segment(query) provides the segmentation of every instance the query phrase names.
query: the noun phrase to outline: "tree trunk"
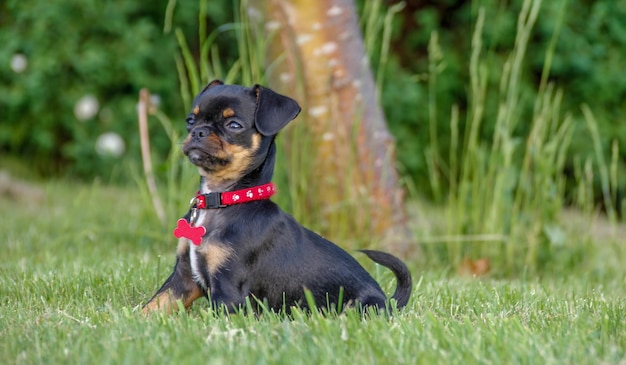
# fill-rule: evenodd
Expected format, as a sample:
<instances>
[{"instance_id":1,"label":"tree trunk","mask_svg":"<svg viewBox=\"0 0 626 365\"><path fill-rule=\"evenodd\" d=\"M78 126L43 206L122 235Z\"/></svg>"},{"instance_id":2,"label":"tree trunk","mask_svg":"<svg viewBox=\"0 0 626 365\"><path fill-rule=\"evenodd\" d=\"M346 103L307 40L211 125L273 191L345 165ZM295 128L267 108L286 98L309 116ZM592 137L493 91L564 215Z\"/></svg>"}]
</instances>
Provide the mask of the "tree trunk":
<instances>
[{"instance_id":1,"label":"tree trunk","mask_svg":"<svg viewBox=\"0 0 626 365\"><path fill-rule=\"evenodd\" d=\"M410 232L407 228L403 191L400 187L395 162L394 141L387 128L382 110L378 102L374 80L365 50L353 0L251 0L250 17L252 22L261 21L263 31L258 36L268 41L268 79L271 87L295 98L304 109L294 128L304 128L308 139L306 143L290 141L281 144L289 150L283 152L291 156L308 144L308 151L299 151L306 154L301 159L310 166L302 183L306 186L307 212L320 211L318 218L329 231L321 233L331 235L338 231L382 241L372 243L405 255L417 248L409 242Z\"/></svg>"}]
</instances>

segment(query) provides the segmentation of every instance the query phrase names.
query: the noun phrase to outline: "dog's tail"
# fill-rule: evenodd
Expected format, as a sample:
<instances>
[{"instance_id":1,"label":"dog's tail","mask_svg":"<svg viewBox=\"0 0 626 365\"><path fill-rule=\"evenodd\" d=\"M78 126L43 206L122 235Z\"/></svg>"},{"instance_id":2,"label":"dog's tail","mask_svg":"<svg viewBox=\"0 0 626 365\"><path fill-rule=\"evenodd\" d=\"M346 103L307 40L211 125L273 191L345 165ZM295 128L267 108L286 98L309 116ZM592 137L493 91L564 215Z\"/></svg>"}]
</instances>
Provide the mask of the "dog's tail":
<instances>
[{"instance_id":1,"label":"dog's tail","mask_svg":"<svg viewBox=\"0 0 626 365\"><path fill-rule=\"evenodd\" d=\"M411 294L412 288L412 280L411 275L406 265L398 258L390 254L383 252L372 250L359 250L364 253L372 260L377 263L386 267L392 271L396 277L397 281L397 286L392 298L396 300L398 309L404 307L407 303Z\"/></svg>"}]
</instances>

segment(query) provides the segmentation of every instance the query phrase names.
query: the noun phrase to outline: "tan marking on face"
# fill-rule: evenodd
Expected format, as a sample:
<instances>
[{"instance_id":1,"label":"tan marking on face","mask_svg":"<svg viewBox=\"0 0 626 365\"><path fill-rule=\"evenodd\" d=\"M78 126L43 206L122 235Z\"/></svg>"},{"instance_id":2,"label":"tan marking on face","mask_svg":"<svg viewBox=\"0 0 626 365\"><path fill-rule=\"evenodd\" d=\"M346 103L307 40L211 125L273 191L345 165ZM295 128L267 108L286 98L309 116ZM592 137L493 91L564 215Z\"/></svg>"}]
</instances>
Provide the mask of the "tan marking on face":
<instances>
[{"instance_id":1,"label":"tan marking on face","mask_svg":"<svg viewBox=\"0 0 626 365\"><path fill-rule=\"evenodd\" d=\"M223 82L220 80L214 80L208 84L205 88L205 90L212 87L220 85L223 85Z\"/></svg>"},{"instance_id":2,"label":"tan marking on face","mask_svg":"<svg viewBox=\"0 0 626 365\"><path fill-rule=\"evenodd\" d=\"M231 108L225 108L222 114L224 118L229 118L234 116L235 115L235 111Z\"/></svg>"},{"instance_id":3,"label":"tan marking on face","mask_svg":"<svg viewBox=\"0 0 626 365\"><path fill-rule=\"evenodd\" d=\"M208 268L209 275L213 275L219 271L229 260L233 256L234 252L232 248L226 245L219 242L208 242L207 244L203 244L199 250L198 254L199 253L203 255L206 261Z\"/></svg>"},{"instance_id":4,"label":"tan marking on face","mask_svg":"<svg viewBox=\"0 0 626 365\"><path fill-rule=\"evenodd\" d=\"M193 114L196 115L198 115L200 110L199 106L197 105L196 105L193 110Z\"/></svg>"},{"instance_id":5,"label":"tan marking on face","mask_svg":"<svg viewBox=\"0 0 626 365\"><path fill-rule=\"evenodd\" d=\"M203 294L199 287L194 287L188 295L177 298L169 291L161 293L153 298L142 310L142 314L146 315L155 312L164 312L168 314L178 310L177 300L181 300L183 305L186 309L190 308L193 302L197 299L203 296Z\"/></svg>"},{"instance_id":6,"label":"tan marking on face","mask_svg":"<svg viewBox=\"0 0 626 365\"><path fill-rule=\"evenodd\" d=\"M248 148L242 146L225 143L224 142L223 149L216 154L218 157L230 160L230 163L222 169L218 171L214 171L209 174L202 174L214 183L219 183L225 181L230 181L237 180L243 176L247 172L247 168L250 164L252 158L260 146L261 142L261 135L257 133L252 136L252 145Z\"/></svg>"},{"instance_id":7,"label":"tan marking on face","mask_svg":"<svg viewBox=\"0 0 626 365\"><path fill-rule=\"evenodd\" d=\"M210 142L211 146L218 148L221 148L222 144L222 140L214 133L210 133L206 138L209 144Z\"/></svg>"}]
</instances>

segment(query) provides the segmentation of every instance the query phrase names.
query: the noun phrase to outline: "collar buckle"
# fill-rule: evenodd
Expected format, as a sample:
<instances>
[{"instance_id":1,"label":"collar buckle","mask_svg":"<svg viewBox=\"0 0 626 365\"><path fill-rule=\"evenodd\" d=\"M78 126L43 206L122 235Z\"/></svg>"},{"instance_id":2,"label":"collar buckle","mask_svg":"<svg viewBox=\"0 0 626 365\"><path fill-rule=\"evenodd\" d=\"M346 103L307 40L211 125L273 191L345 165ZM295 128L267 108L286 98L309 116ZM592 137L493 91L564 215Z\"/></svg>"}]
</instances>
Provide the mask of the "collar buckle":
<instances>
[{"instance_id":1,"label":"collar buckle","mask_svg":"<svg viewBox=\"0 0 626 365\"><path fill-rule=\"evenodd\" d=\"M218 192L212 192L207 194L199 195L199 197L202 197L203 207L199 207L200 201L198 201L198 209L216 209L226 207L222 202L222 193Z\"/></svg>"},{"instance_id":2,"label":"collar buckle","mask_svg":"<svg viewBox=\"0 0 626 365\"><path fill-rule=\"evenodd\" d=\"M213 192L206 194L200 194L196 195L195 199L195 209L214 209L226 207L226 205L222 204L222 194L219 192Z\"/></svg>"}]
</instances>

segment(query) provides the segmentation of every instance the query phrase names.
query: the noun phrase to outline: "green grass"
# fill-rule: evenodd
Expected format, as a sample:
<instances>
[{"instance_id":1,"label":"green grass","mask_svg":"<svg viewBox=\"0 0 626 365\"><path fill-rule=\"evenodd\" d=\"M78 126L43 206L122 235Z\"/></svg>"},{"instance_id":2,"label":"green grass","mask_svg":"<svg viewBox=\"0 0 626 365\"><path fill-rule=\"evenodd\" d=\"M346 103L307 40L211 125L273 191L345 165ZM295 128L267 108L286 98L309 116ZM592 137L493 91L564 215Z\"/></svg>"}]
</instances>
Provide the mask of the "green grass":
<instances>
[{"instance_id":1,"label":"green grass","mask_svg":"<svg viewBox=\"0 0 626 365\"><path fill-rule=\"evenodd\" d=\"M60 363L65 364L177 363L244 364L400 363L405 364L469 363L492 364L517 363L573 363L577 364L622 363L626 360L626 293L623 255L610 275L599 276L575 270L544 278L520 276L514 279L464 279L443 268L423 268L409 262L415 280L415 290L407 307L392 318L379 317L363 319L353 310L338 316L304 315L296 311L293 320L267 313L259 317L239 315L224 316L209 312L205 301L199 300L189 313L145 318L138 313L138 305L149 297L169 273L174 260L175 244L168 229L163 228L134 188L113 188L95 184L91 186L72 185L66 181L43 184L47 198L39 205L0 197L0 228L3 251L0 264L0 358L6 364ZM367 265L388 293L393 290L393 278L385 269ZM608 246L600 244L598 250L608 250Z\"/></svg>"}]
</instances>

